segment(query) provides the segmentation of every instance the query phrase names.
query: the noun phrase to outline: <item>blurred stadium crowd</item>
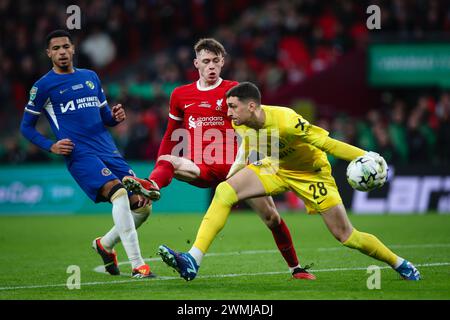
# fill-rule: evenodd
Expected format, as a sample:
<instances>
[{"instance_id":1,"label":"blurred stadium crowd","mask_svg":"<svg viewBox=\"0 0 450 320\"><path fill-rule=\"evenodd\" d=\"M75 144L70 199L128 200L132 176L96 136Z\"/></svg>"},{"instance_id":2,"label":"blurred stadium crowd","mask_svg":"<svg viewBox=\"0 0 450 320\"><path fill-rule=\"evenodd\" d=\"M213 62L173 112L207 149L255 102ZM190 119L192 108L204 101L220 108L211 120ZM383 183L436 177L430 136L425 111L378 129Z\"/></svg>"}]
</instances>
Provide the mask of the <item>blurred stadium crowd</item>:
<instances>
[{"instance_id":1,"label":"blurred stadium crowd","mask_svg":"<svg viewBox=\"0 0 450 320\"><path fill-rule=\"evenodd\" d=\"M400 40L421 40L424 36L450 33L450 3L444 0L410 0L374 1L340 0L335 1L299 0L264 1L242 0L215 1L209 0L121 0L84 0L75 2L81 9L81 30L73 30L76 53L76 67L95 69L101 78L110 103L120 102L127 108L128 120L112 130L119 147L128 160L154 160L166 125L169 95L176 86L196 80L198 75L192 64L194 43L201 37L214 37L223 43L229 55L221 77L240 81L253 81L261 86L263 93L273 91L286 84L297 84L339 62L341 57L352 50L365 50L374 36L390 35ZM381 96L378 109L368 110L363 118L335 110L335 117L322 116L320 106L316 104L315 119L309 119L330 131L332 136L370 150L378 151L392 164L418 163L450 164L450 143L450 91L433 88L403 92L388 89ZM0 0L0 102L0 163L11 163L62 161L59 157L42 152L25 141L19 133L19 122L32 84L50 69L50 63L45 54L44 36L51 30L64 27L68 16L66 9L72 1L55 1ZM372 4L380 5L382 30L369 31L366 26L366 7ZM45 118L38 123L39 131L51 135Z\"/></svg>"}]
</instances>

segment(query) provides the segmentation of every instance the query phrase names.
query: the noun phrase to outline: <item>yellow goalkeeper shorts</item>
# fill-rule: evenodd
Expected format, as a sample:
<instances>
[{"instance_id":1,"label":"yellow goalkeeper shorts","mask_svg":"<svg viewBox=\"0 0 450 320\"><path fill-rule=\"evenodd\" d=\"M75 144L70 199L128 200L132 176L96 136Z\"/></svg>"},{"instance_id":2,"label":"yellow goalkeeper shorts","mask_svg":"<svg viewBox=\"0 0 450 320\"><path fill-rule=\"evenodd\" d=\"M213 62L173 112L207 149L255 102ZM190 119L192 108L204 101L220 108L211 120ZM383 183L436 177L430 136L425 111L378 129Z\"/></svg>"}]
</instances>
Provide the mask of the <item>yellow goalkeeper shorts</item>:
<instances>
[{"instance_id":1,"label":"yellow goalkeeper shorts","mask_svg":"<svg viewBox=\"0 0 450 320\"><path fill-rule=\"evenodd\" d=\"M302 199L309 214L321 213L337 205L342 203L335 181L331 174L331 167L329 164L314 172L303 172L273 167L268 158L261 160L246 166L250 169L255 172L262 183L265 189L267 195L276 195L290 190L296 193L299 198Z\"/></svg>"}]
</instances>

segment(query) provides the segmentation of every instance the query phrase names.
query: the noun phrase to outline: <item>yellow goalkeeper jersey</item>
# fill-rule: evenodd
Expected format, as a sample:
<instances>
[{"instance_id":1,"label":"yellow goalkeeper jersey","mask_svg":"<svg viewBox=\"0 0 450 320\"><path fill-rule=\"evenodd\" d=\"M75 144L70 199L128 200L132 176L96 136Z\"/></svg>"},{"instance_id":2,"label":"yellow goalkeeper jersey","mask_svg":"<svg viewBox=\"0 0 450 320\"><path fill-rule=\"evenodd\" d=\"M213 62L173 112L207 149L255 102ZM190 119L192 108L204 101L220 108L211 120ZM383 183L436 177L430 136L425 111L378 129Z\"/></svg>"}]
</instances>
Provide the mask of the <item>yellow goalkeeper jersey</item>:
<instances>
[{"instance_id":1,"label":"yellow goalkeeper jersey","mask_svg":"<svg viewBox=\"0 0 450 320\"><path fill-rule=\"evenodd\" d=\"M260 153L268 157L271 163L278 163L279 168L287 170L311 172L329 164L326 153L345 160L350 161L359 156L363 155L365 151L361 149L340 141L330 138L328 131L311 124L300 115L293 110L286 107L262 105L266 118L263 128L256 130L245 125L233 125L236 131L243 140L241 144L242 151L247 156L251 150L255 150Z\"/></svg>"}]
</instances>

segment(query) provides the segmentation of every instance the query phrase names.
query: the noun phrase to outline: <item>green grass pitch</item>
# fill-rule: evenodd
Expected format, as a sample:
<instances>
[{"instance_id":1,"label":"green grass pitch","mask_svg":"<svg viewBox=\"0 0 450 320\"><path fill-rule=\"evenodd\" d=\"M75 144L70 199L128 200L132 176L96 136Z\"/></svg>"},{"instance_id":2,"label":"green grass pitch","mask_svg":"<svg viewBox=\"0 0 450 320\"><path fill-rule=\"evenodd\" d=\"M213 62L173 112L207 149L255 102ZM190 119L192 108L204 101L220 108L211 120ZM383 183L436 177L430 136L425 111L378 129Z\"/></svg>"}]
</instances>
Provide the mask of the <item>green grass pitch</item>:
<instances>
[{"instance_id":1,"label":"green grass pitch","mask_svg":"<svg viewBox=\"0 0 450 320\"><path fill-rule=\"evenodd\" d=\"M359 299L369 300L450 299L450 215L439 215L435 214L415 215L350 216L354 226L360 230L375 234L395 252L413 262L421 272L423 280L416 282L400 280L395 272L382 263L341 245L331 236L319 216L308 216L302 213L284 213L283 217L290 228L301 264L314 263L312 271L317 277L317 281L291 280L285 263L275 245L271 233L254 213L233 211L226 226L218 236L203 261L198 278L191 282L186 282L162 262L156 254L158 245L166 244L178 250L187 251L191 246L203 215L153 214L139 230L142 253L158 277L154 279L132 280L129 275L130 268L121 244L117 247L122 275L114 277L94 270L102 270L100 257L90 248L93 239L105 233L112 225L111 215L47 216L0 216L0 299L147 299L170 300L212 299L265 300L340 299L350 300ZM367 286L369 265L382 266L380 288L369 290ZM72 275L66 271L71 264L80 267L81 288L70 290L66 287L67 279Z\"/></svg>"}]
</instances>

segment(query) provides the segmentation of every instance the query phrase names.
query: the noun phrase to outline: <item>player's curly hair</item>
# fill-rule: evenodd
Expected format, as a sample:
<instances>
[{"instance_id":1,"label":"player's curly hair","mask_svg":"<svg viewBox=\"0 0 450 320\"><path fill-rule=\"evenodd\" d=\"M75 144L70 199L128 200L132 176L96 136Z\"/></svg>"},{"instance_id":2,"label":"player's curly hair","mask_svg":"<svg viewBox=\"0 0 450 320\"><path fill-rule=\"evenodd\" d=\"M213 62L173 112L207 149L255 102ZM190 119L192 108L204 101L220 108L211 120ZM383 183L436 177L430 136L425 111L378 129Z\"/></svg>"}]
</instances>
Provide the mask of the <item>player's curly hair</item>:
<instances>
[{"instance_id":1,"label":"player's curly hair","mask_svg":"<svg viewBox=\"0 0 450 320\"><path fill-rule=\"evenodd\" d=\"M194 49L195 53L198 55L202 50L206 50L211 52L217 55L221 55L225 57L227 53L223 45L218 41L212 38L202 38L195 44Z\"/></svg>"}]
</instances>

